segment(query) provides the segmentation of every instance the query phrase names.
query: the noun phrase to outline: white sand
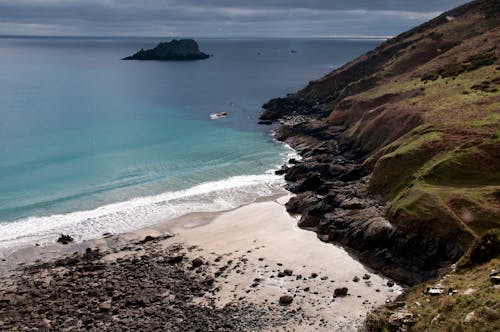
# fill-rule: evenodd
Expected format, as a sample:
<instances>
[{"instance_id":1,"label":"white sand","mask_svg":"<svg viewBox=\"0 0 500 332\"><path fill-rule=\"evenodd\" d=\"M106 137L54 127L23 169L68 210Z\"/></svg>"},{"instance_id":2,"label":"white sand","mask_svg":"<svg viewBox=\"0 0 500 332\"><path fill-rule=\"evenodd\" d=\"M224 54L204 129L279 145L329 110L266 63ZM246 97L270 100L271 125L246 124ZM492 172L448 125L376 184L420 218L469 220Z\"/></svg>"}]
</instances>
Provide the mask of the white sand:
<instances>
[{"instance_id":1,"label":"white sand","mask_svg":"<svg viewBox=\"0 0 500 332\"><path fill-rule=\"evenodd\" d=\"M111 242L125 243L143 238L148 235L157 236L168 232L176 235L159 243L163 245L182 242L188 246L195 245L199 248L188 254L194 257L199 256L212 263L217 257L221 260L218 264L230 263L228 268L215 283L221 289L217 296L217 305L221 306L230 301L242 298L257 304L277 305L280 295L288 294L295 297L289 308L293 315L314 318L300 323L295 320L286 329L297 331L356 331L370 309L384 303L388 298L395 297L401 289L397 286L390 288L386 286L387 280L364 266L342 248L319 241L314 233L297 228L297 220L288 214L284 206L289 196L277 198L279 199L254 203L224 213L195 213L148 228L106 239L99 239L69 246L53 245L44 248L36 247L21 251L9 258L10 266L22 262L31 262L36 258L45 259L87 247L98 247L105 250ZM334 289L339 287L349 287L349 296L333 298ZM106 256L104 260L111 260L127 254L140 255L140 252L124 252ZM278 278L277 273L286 269L293 270L293 275ZM365 281L362 276L369 273L370 279ZM315 273L319 276L311 279L311 273ZM358 282L352 281L355 276L360 277ZM297 274L303 277L297 280Z\"/></svg>"},{"instance_id":2,"label":"white sand","mask_svg":"<svg viewBox=\"0 0 500 332\"><path fill-rule=\"evenodd\" d=\"M179 222L169 230L177 235L172 240L199 246L205 252L201 256L207 257L207 253L213 253L211 259L223 254L226 260L240 258L248 259L243 274L230 271L220 293L219 305L222 305L233 299L243 296L248 300L257 303L261 303L266 300L270 303L277 303L280 296L286 294L294 295L294 301L290 307L292 309L301 307L306 315L316 316L318 323L322 318L329 323L327 327L311 326L310 330L355 330L354 326L360 324L370 309L384 303L387 299L396 295L400 289L386 287L387 279L374 273L360 263L342 248L318 240L315 233L297 228L297 219L290 216L283 205L290 197L283 197L277 200L251 204L222 214L209 223L200 216ZM332 295L336 287L349 287L349 296L333 299ZM286 269L293 269L293 276L278 278L277 273ZM257 287L251 287L256 277L262 279ZM369 287L363 277L364 273L370 275ZM301 275L308 280L297 280L296 275ZM318 278L310 278L312 272L318 274ZM355 275L361 279L357 282L352 281ZM304 287L311 287L306 293ZM305 326L296 328L302 331Z\"/></svg>"}]
</instances>

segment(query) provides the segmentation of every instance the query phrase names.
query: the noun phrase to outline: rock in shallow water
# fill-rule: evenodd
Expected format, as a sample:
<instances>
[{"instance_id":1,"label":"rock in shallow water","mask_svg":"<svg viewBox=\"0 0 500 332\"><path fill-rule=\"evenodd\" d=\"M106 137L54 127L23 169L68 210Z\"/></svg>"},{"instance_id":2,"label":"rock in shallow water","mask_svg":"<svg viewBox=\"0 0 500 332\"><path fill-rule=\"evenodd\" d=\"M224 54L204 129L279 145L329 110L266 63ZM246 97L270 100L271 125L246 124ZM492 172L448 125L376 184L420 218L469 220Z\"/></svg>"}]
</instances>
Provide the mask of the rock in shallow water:
<instances>
[{"instance_id":1,"label":"rock in shallow water","mask_svg":"<svg viewBox=\"0 0 500 332\"><path fill-rule=\"evenodd\" d=\"M57 241L57 243L61 243L61 244L65 245L69 243L74 241L74 239L69 235L65 234L61 234Z\"/></svg>"}]
</instances>

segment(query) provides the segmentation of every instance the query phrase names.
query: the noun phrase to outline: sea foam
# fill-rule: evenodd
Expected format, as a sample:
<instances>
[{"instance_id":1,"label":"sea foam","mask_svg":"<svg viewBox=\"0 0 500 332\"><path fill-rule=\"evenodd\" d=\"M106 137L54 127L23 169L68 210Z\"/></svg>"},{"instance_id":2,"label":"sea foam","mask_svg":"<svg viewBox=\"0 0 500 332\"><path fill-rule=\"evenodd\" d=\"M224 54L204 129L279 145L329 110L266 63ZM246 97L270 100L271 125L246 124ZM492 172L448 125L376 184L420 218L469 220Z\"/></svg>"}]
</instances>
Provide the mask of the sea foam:
<instances>
[{"instance_id":1,"label":"sea foam","mask_svg":"<svg viewBox=\"0 0 500 332\"><path fill-rule=\"evenodd\" d=\"M223 180L203 183L185 190L164 193L157 195L135 198L127 201L105 205L95 209L48 216L30 217L7 223L0 223L0 257L8 255L18 249L33 245L37 243L41 245L54 242L60 234L70 234L77 242L101 237L103 233L117 234L132 231L193 212L214 212L228 210L254 201L258 198L284 192L282 188L284 182L283 178L269 173L258 175L235 176Z\"/></svg>"}]
</instances>

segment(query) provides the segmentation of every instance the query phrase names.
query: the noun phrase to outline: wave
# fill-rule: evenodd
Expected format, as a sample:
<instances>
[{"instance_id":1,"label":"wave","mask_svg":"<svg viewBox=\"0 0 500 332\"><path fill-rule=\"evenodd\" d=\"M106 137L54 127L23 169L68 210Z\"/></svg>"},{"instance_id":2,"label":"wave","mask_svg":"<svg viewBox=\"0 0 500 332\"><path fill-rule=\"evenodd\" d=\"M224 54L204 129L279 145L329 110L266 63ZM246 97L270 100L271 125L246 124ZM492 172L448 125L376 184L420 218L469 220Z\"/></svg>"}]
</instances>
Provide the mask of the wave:
<instances>
[{"instance_id":1,"label":"wave","mask_svg":"<svg viewBox=\"0 0 500 332\"><path fill-rule=\"evenodd\" d=\"M116 234L132 231L193 212L214 212L228 210L254 201L258 198L283 192L284 177L274 175L272 171L259 175L234 176L223 180L203 183L185 190L164 193L157 195L141 197L122 202L105 205L95 209L40 217L30 217L11 222L0 224L0 257L8 255L18 249L36 244L42 244L53 243L61 233L70 234L77 241L82 241L97 238L106 233Z\"/></svg>"}]
</instances>

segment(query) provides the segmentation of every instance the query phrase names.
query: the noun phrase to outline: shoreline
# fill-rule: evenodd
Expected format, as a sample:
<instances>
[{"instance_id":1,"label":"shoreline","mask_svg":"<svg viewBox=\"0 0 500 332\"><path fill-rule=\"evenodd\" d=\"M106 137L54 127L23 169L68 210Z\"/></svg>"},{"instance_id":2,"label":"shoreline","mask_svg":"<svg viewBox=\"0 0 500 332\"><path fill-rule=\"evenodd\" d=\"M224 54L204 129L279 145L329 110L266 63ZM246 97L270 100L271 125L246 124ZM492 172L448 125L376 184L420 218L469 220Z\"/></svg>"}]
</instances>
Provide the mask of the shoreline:
<instances>
[{"instance_id":1,"label":"shoreline","mask_svg":"<svg viewBox=\"0 0 500 332\"><path fill-rule=\"evenodd\" d=\"M271 200L283 196L286 191L283 187L283 193L278 193L268 196L257 197L251 202L235 207L231 209L211 212L203 211L190 212L175 218L166 218L159 222L130 231L114 233L104 233L97 237L80 241L75 240L65 245L55 242L40 244L37 243L15 249L0 259L0 278L4 277L12 270L19 266L25 266L36 263L38 261L42 261L54 259L93 247L98 247L102 245L103 241L107 243L107 239L117 237L129 240L134 237L133 234L140 234L144 230L154 229L158 228L163 230L163 232L168 232L173 225L184 223L191 218L198 218L198 216L203 216L207 223L224 213L232 211L247 205L264 201ZM74 234L67 234L73 237Z\"/></svg>"},{"instance_id":2,"label":"shoreline","mask_svg":"<svg viewBox=\"0 0 500 332\"><path fill-rule=\"evenodd\" d=\"M185 189L146 196L141 196L92 208L42 216L33 216L11 221L0 223L0 260L7 257L20 250L34 246L49 246L55 243L60 234L68 234L77 242L81 242L99 238L108 233L117 234L130 232L195 212L222 212L243 205L251 203L262 197L287 192L283 187L283 178L274 174L274 169L270 169L263 174L255 174L230 176L224 179L204 182Z\"/></svg>"},{"instance_id":3,"label":"shoreline","mask_svg":"<svg viewBox=\"0 0 500 332\"><path fill-rule=\"evenodd\" d=\"M200 258L212 266L221 265L215 283L216 295L204 296L197 305L212 305L216 308L226 308L242 301L253 306L262 307L272 316L276 314L273 307L282 314L282 310L296 313L299 308L300 317L293 317L280 328L298 328L308 330L335 328L340 331L352 331L354 326L360 327L368 312L399 294L402 289L398 286L388 287L386 278L363 265L342 248L318 241L315 233L298 228L296 219L287 213L284 205L290 196L277 195L272 197L261 198L252 203L228 211L209 213L193 213L146 228L131 232L66 246L60 245L33 248L19 252L7 265L11 266L15 263L27 258L25 266L50 262L80 252L97 249L105 255L98 261L108 264L121 264L121 260L143 255L149 250L147 246L153 246L155 250L165 250L176 243L191 249L185 253L189 260ZM292 295L293 302L287 306L279 306L278 301L282 295ZM349 295L335 298L333 290L347 286ZM11 273L1 273L3 281L12 280L22 272L18 270ZM146 244L146 239L162 239L157 241Z\"/></svg>"}]
</instances>

